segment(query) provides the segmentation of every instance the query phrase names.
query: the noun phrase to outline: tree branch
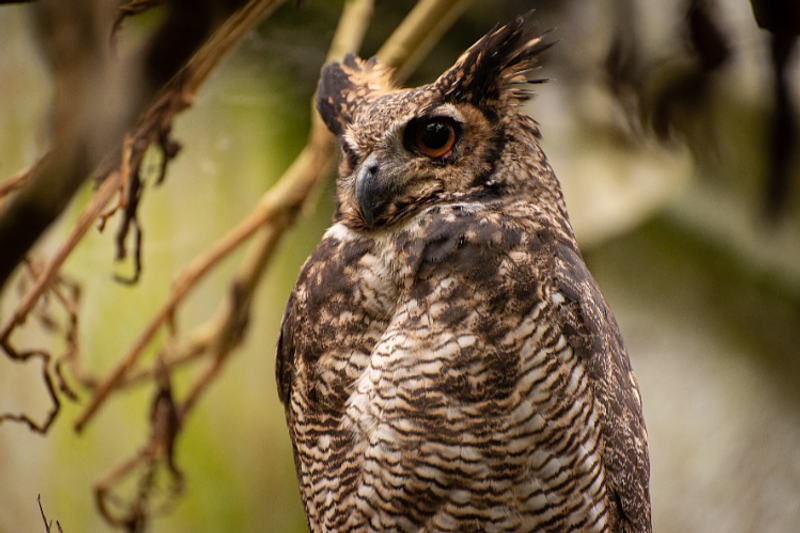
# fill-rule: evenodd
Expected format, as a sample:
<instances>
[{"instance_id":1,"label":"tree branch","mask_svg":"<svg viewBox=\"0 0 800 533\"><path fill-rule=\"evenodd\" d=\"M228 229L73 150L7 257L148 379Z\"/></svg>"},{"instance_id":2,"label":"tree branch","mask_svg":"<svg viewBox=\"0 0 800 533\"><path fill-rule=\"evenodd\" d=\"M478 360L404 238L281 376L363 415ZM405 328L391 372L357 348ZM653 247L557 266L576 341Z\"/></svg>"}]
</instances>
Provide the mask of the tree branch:
<instances>
[{"instance_id":1,"label":"tree branch","mask_svg":"<svg viewBox=\"0 0 800 533\"><path fill-rule=\"evenodd\" d=\"M114 24L115 3L102 0L78 0L68 3L58 0L42 0L36 9L40 37L56 81L50 153L34 166L17 193L0 206L0 240L5 248L0 260L0 289L37 239L61 213L90 173L104 161L119 160L113 154L119 147L126 130L135 127L133 148L129 165L136 170L147 147L155 141L161 145L167 160L177 152L177 146L167 141L174 116L190 105L196 91L212 70L252 26L284 0L252 0L230 16L196 54L196 40L214 25L200 12L198 26L181 34L175 27L190 12L213 8L213 2L196 6L181 0L167 2L171 10L160 31L156 31L144 56L136 55L124 61L116 61L109 52L109 35ZM100 167L98 179L102 181L114 170L106 165ZM137 124L136 119L149 104L149 110ZM122 224L130 224L136 210ZM221 9L232 3L220 0ZM168 44L169 50L159 49Z\"/></svg>"},{"instance_id":2,"label":"tree branch","mask_svg":"<svg viewBox=\"0 0 800 533\"><path fill-rule=\"evenodd\" d=\"M146 147L157 138L160 133L170 128L174 115L189 106L196 91L213 69L246 34L255 25L281 2L277 0L250 0L247 4L229 18L189 62L179 75L171 80L144 118L137 129L135 136L141 149L132 156L131 168L138 165ZM136 341L109 378L100 383L87 409L75 425L79 432L83 426L81 420L90 416L111 389L133 365L137 357L165 321L173 314L174 304L163 307ZM176 291L180 296L176 300L182 298L188 290L176 285ZM208 270L209 265L201 274Z\"/></svg>"},{"instance_id":3,"label":"tree branch","mask_svg":"<svg viewBox=\"0 0 800 533\"><path fill-rule=\"evenodd\" d=\"M100 384L75 424L76 431L81 431L112 392L120 386L158 331L173 315L178 305L203 276L223 258L259 229L263 228L262 236L253 246L232 286L233 301L224 301L212 323L203 325L203 332L214 331L215 335L206 336L217 358L225 355L238 343L239 335L233 333L248 314L252 295L284 231L292 225L311 191L333 158L333 138L314 110L309 141L292 165L273 187L261 198L254 210L206 252L197 257L178 277L166 302L140 334L115 368ZM431 32L440 35L470 0L421 0L378 52L379 56L391 58L400 73L407 62L416 61L430 49L421 36ZM364 31L363 24L371 12L372 1L355 0L345 4L345 11L332 43L329 59L342 57L345 51L358 50ZM193 353L197 353L198 345L191 344ZM194 359L179 355L180 360Z\"/></svg>"},{"instance_id":4,"label":"tree branch","mask_svg":"<svg viewBox=\"0 0 800 533\"><path fill-rule=\"evenodd\" d=\"M99 159L121 141L124 123L131 113L131 101L115 87L125 77L113 67L109 57L105 35L114 11L113 4L99 0L77 0L68 4L57 0L44 0L35 7L37 26L44 50L54 74L56 88L52 126L52 150L36 165L18 193L8 201L0 215L0 240L3 244L3 253L0 257L0 289L33 244L49 225L59 216Z\"/></svg>"}]
</instances>

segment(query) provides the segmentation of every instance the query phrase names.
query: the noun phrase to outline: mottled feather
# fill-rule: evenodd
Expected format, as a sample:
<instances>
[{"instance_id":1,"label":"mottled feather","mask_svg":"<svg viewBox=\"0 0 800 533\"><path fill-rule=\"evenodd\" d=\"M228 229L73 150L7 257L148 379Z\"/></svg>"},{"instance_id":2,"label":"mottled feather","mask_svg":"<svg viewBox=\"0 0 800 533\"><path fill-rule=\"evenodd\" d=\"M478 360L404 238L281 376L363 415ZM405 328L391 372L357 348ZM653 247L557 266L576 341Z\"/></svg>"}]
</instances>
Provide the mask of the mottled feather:
<instances>
[{"instance_id":1,"label":"mottled feather","mask_svg":"<svg viewBox=\"0 0 800 533\"><path fill-rule=\"evenodd\" d=\"M529 13L483 37L434 83L413 89L395 89L390 82L391 73L374 60L364 61L352 56L323 68L316 104L328 127L340 137L342 156L337 183L338 208L333 223L304 265L286 307L277 349L276 376L293 446L301 494L311 531L506 532L650 532L649 467L646 432L638 389L618 327L578 250L557 179L538 144L538 127L517 105L529 95L521 85L545 45ZM429 152L425 143L443 144L446 150Z\"/></svg>"}]
</instances>

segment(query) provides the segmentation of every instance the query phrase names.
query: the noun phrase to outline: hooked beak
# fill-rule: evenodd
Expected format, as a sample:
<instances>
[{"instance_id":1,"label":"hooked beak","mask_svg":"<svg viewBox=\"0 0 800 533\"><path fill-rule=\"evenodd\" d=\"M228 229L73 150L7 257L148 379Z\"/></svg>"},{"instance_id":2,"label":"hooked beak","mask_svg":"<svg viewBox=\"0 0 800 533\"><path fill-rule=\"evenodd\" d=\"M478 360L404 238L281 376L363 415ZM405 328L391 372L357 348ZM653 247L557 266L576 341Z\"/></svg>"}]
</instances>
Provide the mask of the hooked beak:
<instances>
[{"instance_id":1,"label":"hooked beak","mask_svg":"<svg viewBox=\"0 0 800 533\"><path fill-rule=\"evenodd\" d=\"M380 168L377 156L373 153L364 161L358 170L355 183L355 193L359 214L368 230L373 228L374 218L390 199L393 192L391 187L384 183L380 175Z\"/></svg>"}]
</instances>

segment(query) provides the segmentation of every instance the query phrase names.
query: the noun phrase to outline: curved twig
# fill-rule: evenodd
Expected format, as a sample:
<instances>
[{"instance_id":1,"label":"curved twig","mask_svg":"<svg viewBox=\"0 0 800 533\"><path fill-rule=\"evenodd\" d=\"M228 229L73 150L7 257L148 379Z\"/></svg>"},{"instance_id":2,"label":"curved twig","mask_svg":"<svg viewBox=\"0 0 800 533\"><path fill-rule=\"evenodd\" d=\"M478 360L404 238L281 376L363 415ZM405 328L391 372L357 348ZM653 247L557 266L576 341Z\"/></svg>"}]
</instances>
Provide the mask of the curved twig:
<instances>
[{"instance_id":1,"label":"curved twig","mask_svg":"<svg viewBox=\"0 0 800 533\"><path fill-rule=\"evenodd\" d=\"M7 340L14 328L23 322L30 311L50 284L63 263L76 246L91 227L117 189L121 179L120 173L116 172L103 183L79 216L72 230L53 257L41 273L37 276L36 281L23 297L15 309L13 314L0 333L0 340Z\"/></svg>"},{"instance_id":2,"label":"curved twig","mask_svg":"<svg viewBox=\"0 0 800 533\"><path fill-rule=\"evenodd\" d=\"M39 423L34 420L25 413L18 414L4 413L0 414L0 424L7 421L22 423L28 426L31 431L44 435L49 429L59 413L61 408L61 402L57 393L51 375L49 368L51 361L50 355L42 351L33 351L21 353L17 353L6 344L2 343L5 350L13 360L23 363L27 362L30 358L38 358L42 360L42 380L45 384L52 406L43 422Z\"/></svg>"}]
</instances>

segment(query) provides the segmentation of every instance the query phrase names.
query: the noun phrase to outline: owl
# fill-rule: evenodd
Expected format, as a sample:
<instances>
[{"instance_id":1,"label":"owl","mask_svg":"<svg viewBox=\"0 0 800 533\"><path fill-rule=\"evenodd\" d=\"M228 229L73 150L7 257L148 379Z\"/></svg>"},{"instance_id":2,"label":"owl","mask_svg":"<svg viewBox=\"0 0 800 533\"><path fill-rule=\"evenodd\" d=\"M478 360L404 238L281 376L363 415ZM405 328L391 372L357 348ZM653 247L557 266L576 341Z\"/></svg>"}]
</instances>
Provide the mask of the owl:
<instances>
[{"instance_id":1,"label":"owl","mask_svg":"<svg viewBox=\"0 0 800 533\"><path fill-rule=\"evenodd\" d=\"M540 53L547 47L529 13L484 36L432 84L406 90L392 86L391 71L374 59L364 61L353 55L323 68L316 101L319 114L338 139L340 152L334 221L303 266L287 303L277 346L276 372L279 395L285 409L302 500L311 532L651 532L647 436L637 384L617 324L583 260L575 240L559 184L540 147L538 124L519 108L530 95L526 83Z\"/></svg>"}]
</instances>

